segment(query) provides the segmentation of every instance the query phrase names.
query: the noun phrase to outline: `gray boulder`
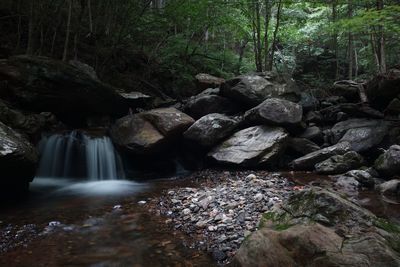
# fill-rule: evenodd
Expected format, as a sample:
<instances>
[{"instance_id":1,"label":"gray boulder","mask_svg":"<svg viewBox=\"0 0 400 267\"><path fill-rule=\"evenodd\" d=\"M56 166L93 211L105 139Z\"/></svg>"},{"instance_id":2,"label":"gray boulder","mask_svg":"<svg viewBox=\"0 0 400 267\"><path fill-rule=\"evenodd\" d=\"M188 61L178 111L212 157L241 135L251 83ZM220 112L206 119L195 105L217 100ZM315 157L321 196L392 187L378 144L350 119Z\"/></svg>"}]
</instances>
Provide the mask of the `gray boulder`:
<instances>
[{"instance_id":1,"label":"gray boulder","mask_svg":"<svg viewBox=\"0 0 400 267\"><path fill-rule=\"evenodd\" d=\"M357 152L365 152L373 148L375 148L382 142L388 131L387 127L382 125L381 127L366 127L351 129L347 131L343 138L338 141L341 142L347 142L351 144L351 149Z\"/></svg>"},{"instance_id":2,"label":"gray boulder","mask_svg":"<svg viewBox=\"0 0 400 267\"><path fill-rule=\"evenodd\" d=\"M218 163L250 167L267 166L271 166L277 159L282 152L284 147L284 144L288 137L287 132L283 129L278 127L260 126L256 126L247 128L236 133L228 139L213 149L208 155L212 159Z\"/></svg>"},{"instance_id":3,"label":"gray boulder","mask_svg":"<svg viewBox=\"0 0 400 267\"><path fill-rule=\"evenodd\" d=\"M19 134L4 124L0 122L0 168L2 172L0 180L0 188L7 190L10 188L23 191L26 190L29 184L34 178L38 161L38 155L35 147Z\"/></svg>"},{"instance_id":4,"label":"gray boulder","mask_svg":"<svg viewBox=\"0 0 400 267\"><path fill-rule=\"evenodd\" d=\"M31 110L40 112L47 111L67 116L102 115L121 115L128 113L128 106L122 96L118 94L115 88L99 81L80 68L67 64L63 62L44 57L16 56L8 59L0 64L0 74L9 84L9 97L12 102Z\"/></svg>"},{"instance_id":5,"label":"gray boulder","mask_svg":"<svg viewBox=\"0 0 400 267\"><path fill-rule=\"evenodd\" d=\"M323 134L321 130L318 126L313 126L306 128L306 130L298 136L301 138L303 138L314 141L319 141L323 140Z\"/></svg>"},{"instance_id":6,"label":"gray boulder","mask_svg":"<svg viewBox=\"0 0 400 267\"><path fill-rule=\"evenodd\" d=\"M345 179L352 178L359 182L360 185L367 188L373 188L375 184L375 179L369 171L365 170L352 170L340 176L345 177Z\"/></svg>"},{"instance_id":7,"label":"gray boulder","mask_svg":"<svg viewBox=\"0 0 400 267\"><path fill-rule=\"evenodd\" d=\"M295 103L282 99L275 98L271 98L266 100L259 105L250 110L245 113L244 118L245 123L252 125L257 124L266 124L282 126L288 127L299 126L302 121L303 111L301 106Z\"/></svg>"},{"instance_id":8,"label":"gray boulder","mask_svg":"<svg viewBox=\"0 0 400 267\"><path fill-rule=\"evenodd\" d=\"M375 168L381 175L386 176L390 176L399 175L400 173L400 146L398 145L393 145L383 154L376 160L375 164Z\"/></svg>"},{"instance_id":9,"label":"gray boulder","mask_svg":"<svg viewBox=\"0 0 400 267\"><path fill-rule=\"evenodd\" d=\"M352 101L360 100L359 93L359 86L363 86L362 85L354 81L348 80L341 80L343 81L338 81L334 83L333 87L329 90L330 93L337 96L342 96L346 98L347 100Z\"/></svg>"},{"instance_id":10,"label":"gray boulder","mask_svg":"<svg viewBox=\"0 0 400 267\"><path fill-rule=\"evenodd\" d=\"M328 159L333 156L338 155L342 155L350 151L351 145L347 142L342 142L335 145L321 149L317 151L310 153L291 162L290 165L293 169L298 170L314 170L316 164Z\"/></svg>"},{"instance_id":11,"label":"gray boulder","mask_svg":"<svg viewBox=\"0 0 400 267\"><path fill-rule=\"evenodd\" d=\"M341 155L337 155L333 156L326 160L315 165L315 170L316 168L317 173L324 174L340 174L348 171L353 170L362 166L364 162L364 160L362 156L356 152L351 151Z\"/></svg>"},{"instance_id":12,"label":"gray boulder","mask_svg":"<svg viewBox=\"0 0 400 267\"><path fill-rule=\"evenodd\" d=\"M383 121L379 120L370 119L362 118L357 118L355 119L351 119L344 121L339 122L334 125L331 130L332 134L332 138L331 142L333 143L337 143L344 136L347 131L351 129L362 128L372 128L381 127L386 125Z\"/></svg>"},{"instance_id":13,"label":"gray boulder","mask_svg":"<svg viewBox=\"0 0 400 267\"><path fill-rule=\"evenodd\" d=\"M215 113L225 114L230 115L235 114L239 110L237 106L227 98L212 94L208 95L204 94L200 94L200 95L190 98L184 107L185 112L194 118L198 119L208 114Z\"/></svg>"},{"instance_id":14,"label":"gray boulder","mask_svg":"<svg viewBox=\"0 0 400 267\"><path fill-rule=\"evenodd\" d=\"M127 116L117 120L111 131L111 135L113 142L127 151L136 154L152 155L159 152L164 149L171 146L179 137L182 133L188 129L194 122L193 118L181 112L174 108L160 108L137 114Z\"/></svg>"},{"instance_id":15,"label":"gray boulder","mask_svg":"<svg viewBox=\"0 0 400 267\"><path fill-rule=\"evenodd\" d=\"M287 148L297 153L297 154L304 155L320 150L321 148L317 145L311 141L307 139L303 138L289 138L288 142L287 143Z\"/></svg>"},{"instance_id":16,"label":"gray boulder","mask_svg":"<svg viewBox=\"0 0 400 267\"><path fill-rule=\"evenodd\" d=\"M253 107L261 103L268 98L288 98L290 99L299 97L296 89L286 84L280 82L275 75L271 73L267 73L267 75L249 74L238 77L227 81L221 85L221 92L223 96L233 99L237 102L249 107Z\"/></svg>"},{"instance_id":17,"label":"gray boulder","mask_svg":"<svg viewBox=\"0 0 400 267\"><path fill-rule=\"evenodd\" d=\"M378 186L378 190L383 194L388 195L393 195L400 196L400 179L394 179L383 183Z\"/></svg>"},{"instance_id":18,"label":"gray boulder","mask_svg":"<svg viewBox=\"0 0 400 267\"><path fill-rule=\"evenodd\" d=\"M236 127L238 125L238 121L236 120L221 114L213 113L214 114L209 114L203 117L198 120L184 133L184 137L188 140L195 142L205 147L210 147L218 143L225 138L229 136Z\"/></svg>"},{"instance_id":19,"label":"gray boulder","mask_svg":"<svg viewBox=\"0 0 400 267\"><path fill-rule=\"evenodd\" d=\"M395 231L386 230L387 222L376 217L371 212L344 198L330 191L315 188L298 192L291 197L279 207L263 216L259 226L259 230L253 233L241 246L234 259L235 266L312 266L377 266L381 267L390 266L399 266L400 260L398 249L399 234Z\"/></svg>"}]
</instances>

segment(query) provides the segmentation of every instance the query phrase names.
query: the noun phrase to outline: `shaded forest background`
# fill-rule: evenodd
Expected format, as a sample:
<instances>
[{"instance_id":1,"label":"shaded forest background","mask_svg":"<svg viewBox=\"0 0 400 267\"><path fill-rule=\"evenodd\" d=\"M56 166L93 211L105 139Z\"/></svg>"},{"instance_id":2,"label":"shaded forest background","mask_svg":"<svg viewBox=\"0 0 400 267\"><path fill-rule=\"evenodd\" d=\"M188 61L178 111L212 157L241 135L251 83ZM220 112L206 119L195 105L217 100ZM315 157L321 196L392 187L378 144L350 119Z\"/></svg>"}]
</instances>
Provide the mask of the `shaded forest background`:
<instances>
[{"instance_id":1,"label":"shaded forest background","mask_svg":"<svg viewBox=\"0 0 400 267\"><path fill-rule=\"evenodd\" d=\"M227 78L246 72L275 70L288 77L294 77L303 86L322 87L335 80L346 79L366 79L373 74L382 73L400 61L400 0L329 0L323 1L267 0L110 0L2 0L0 6L0 57L4 58L18 54L45 56L66 61L74 60L83 62L93 67L101 79L116 86L143 91L156 89L176 98L190 94L196 73L206 73Z\"/></svg>"}]
</instances>

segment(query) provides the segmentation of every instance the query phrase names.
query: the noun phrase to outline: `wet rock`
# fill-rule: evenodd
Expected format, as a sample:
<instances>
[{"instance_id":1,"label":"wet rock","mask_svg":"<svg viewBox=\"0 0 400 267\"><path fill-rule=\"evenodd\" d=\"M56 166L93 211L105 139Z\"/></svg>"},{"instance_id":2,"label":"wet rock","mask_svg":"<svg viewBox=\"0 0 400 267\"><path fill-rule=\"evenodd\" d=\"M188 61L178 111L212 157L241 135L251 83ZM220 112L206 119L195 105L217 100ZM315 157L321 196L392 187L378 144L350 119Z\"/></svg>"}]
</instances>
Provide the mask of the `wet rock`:
<instances>
[{"instance_id":1,"label":"wet rock","mask_svg":"<svg viewBox=\"0 0 400 267\"><path fill-rule=\"evenodd\" d=\"M320 103L318 99L316 98L312 92L308 91L301 93L301 98L299 103L302 107L304 111L316 110L319 106Z\"/></svg>"},{"instance_id":2,"label":"wet rock","mask_svg":"<svg viewBox=\"0 0 400 267\"><path fill-rule=\"evenodd\" d=\"M261 104L246 112L244 116L244 121L249 125L264 124L271 125L275 125L287 127L299 127L302 120L303 111L301 106L295 103L282 99L274 98L270 98L261 103Z\"/></svg>"},{"instance_id":3,"label":"wet rock","mask_svg":"<svg viewBox=\"0 0 400 267\"><path fill-rule=\"evenodd\" d=\"M330 93L336 96L341 96L345 97L348 101L358 101L360 100L359 93L359 87L363 85L354 81L348 80L341 80L343 81L338 81L334 83L333 87L329 90Z\"/></svg>"},{"instance_id":4,"label":"wet rock","mask_svg":"<svg viewBox=\"0 0 400 267\"><path fill-rule=\"evenodd\" d=\"M215 148L207 155L217 162L223 164L230 164L244 166L256 166L271 165L283 151L283 145L288 136L285 130L281 128L264 126L255 126L240 131L236 133L231 137Z\"/></svg>"},{"instance_id":5,"label":"wet rock","mask_svg":"<svg viewBox=\"0 0 400 267\"><path fill-rule=\"evenodd\" d=\"M365 127L353 129L348 130L341 140L338 142L347 142L351 144L351 149L357 152L364 152L376 147L382 142L384 138L387 134L388 128L383 125L380 127Z\"/></svg>"},{"instance_id":6,"label":"wet rock","mask_svg":"<svg viewBox=\"0 0 400 267\"><path fill-rule=\"evenodd\" d=\"M400 262L399 254L397 250L398 234L394 232L388 232L379 226L385 224L371 213L352 202L326 190L318 189L311 189L299 192L290 197L283 205L272 212L266 213L263 217L260 230L253 233L242 245L234 258L234 262L238 266L347 266L398 266Z\"/></svg>"},{"instance_id":7,"label":"wet rock","mask_svg":"<svg viewBox=\"0 0 400 267\"><path fill-rule=\"evenodd\" d=\"M317 126L311 126L313 127L308 127L304 132L299 135L300 138L304 138L313 141L318 142L322 140L323 139L323 135L321 129Z\"/></svg>"},{"instance_id":8,"label":"wet rock","mask_svg":"<svg viewBox=\"0 0 400 267\"><path fill-rule=\"evenodd\" d=\"M216 144L231 134L238 124L238 121L236 120L221 114L214 113L205 116L201 118L197 121L184 133L184 137L189 140L193 141L205 147L210 147Z\"/></svg>"},{"instance_id":9,"label":"wet rock","mask_svg":"<svg viewBox=\"0 0 400 267\"><path fill-rule=\"evenodd\" d=\"M290 138L289 140L288 138L288 143L287 148L290 149L300 155L304 155L317 151L321 149L318 145L307 139L303 138Z\"/></svg>"},{"instance_id":10,"label":"wet rock","mask_svg":"<svg viewBox=\"0 0 400 267\"><path fill-rule=\"evenodd\" d=\"M366 93L368 97L369 101L373 106L382 110L387 107L388 104L396 97L400 94L400 69L390 69L387 73L378 75L373 79L367 83L366 89Z\"/></svg>"},{"instance_id":11,"label":"wet rock","mask_svg":"<svg viewBox=\"0 0 400 267\"><path fill-rule=\"evenodd\" d=\"M208 88L216 88L220 86L221 84L225 82L226 81L222 78L216 77L209 74L204 73L200 73L195 76L195 78L197 86L200 90L204 90Z\"/></svg>"},{"instance_id":12,"label":"wet rock","mask_svg":"<svg viewBox=\"0 0 400 267\"><path fill-rule=\"evenodd\" d=\"M194 118L198 119L208 114L214 113L218 113L223 114L232 115L238 112L239 108L231 101L227 98L217 95L205 95L201 94L201 95L190 98L186 104L184 108L185 112L186 112Z\"/></svg>"},{"instance_id":13,"label":"wet rock","mask_svg":"<svg viewBox=\"0 0 400 267\"><path fill-rule=\"evenodd\" d=\"M230 98L237 102L249 107L253 107L259 104L268 98L273 98L275 97L288 99L294 98L298 98L298 94L296 89L289 86L285 84L279 82L275 75L271 73L267 73L269 74L261 76L256 74L250 74L241 76L227 81L221 85L221 94L226 97Z\"/></svg>"},{"instance_id":14,"label":"wet rock","mask_svg":"<svg viewBox=\"0 0 400 267\"><path fill-rule=\"evenodd\" d=\"M135 154L141 154L150 155L160 151L172 145L181 134L194 123L193 119L187 115L173 108L161 108L124 117L116 121L111 130L111 136L114 143L128 151Z\"/></svg>"},{"instance_id":15,"label":"wet rock","mask_svg":"<svg viewBox=\"0 0 400 267\"><path fill-rule=\"evenodd\" d=\"M114 87L103 83L96 79L80 68L63 62L43 57L21 56L14 56L3 62L0 66L0 73L9 84L11 88L9 98L15 103L17 103L24 108L40 112L44 110L65 116L77 116L81 117L88 114L107 115L111 114L120 116L128 112L128 106L123 98L119 95Z\"/></svg>"},{"instance_id":16,"label":"wet rock","mask_svg":"<svg viewBox=\"0 0 400 267\"><path fill-rule=\"evenodd\" d=\"M372 129L384 126L386 125L381 120L377 120L361 118L357 118L359 119L351 119L344 121L339 122L333 126L331 130L332 134L332 138L331 142L335 144L336 143L350 130L352 129L363 128L374 128Z\"/></svg>"},{"instance_id":17,"label":"wet rock","mask_svg":"<svg viewBox=\"0 0 400 267\"><path fill-rule=\"evenodd\" d=\"M390 115L397 116L399 119L400 113L400 99L398 98L396 98L392 100L386 108L384 112L385 114Z\"/></svg>"},{"instance_id":18,"label":"wet rock","mask_svg":"<svg viewBox=\"0 0 400 267\"><path fill-rule=\"evenodd\" d=\"M375 179L370 173L370 172L363 170L352 170L348 172L342 175L342 176L346 178L343 179L352 178L359 182L360 184L361 185L367 188L373 188L375 184Z\"/></svg>"},{"instance_id":19,"label":"wet rock","mask_svg":"<svg viewBox=\"0 0 400 267\"><path fill-rule=\"evenodd\" d=\"M400 174L400 146L398 145L393 145L375 161L375 168L381 175L386 176L393 176L397 174Z\"/></svg>"},{"instance_id":20,"label":"wet rock","mask_svg":"<svg viewBox=\"0 0 400 267\"><path fill-rule=\"evenodd\" d=\"M378 190L383 194L388 195L395 195L400 196L400 179L394 179L383 183L378 186Z\"/></svg>"},{"instance_id":21,"label":"wet rock","mask_svg":"<svg viewBox=\"0 0 400 267\"><path fill-rule=\"evenodd\" d=\"M368 106L359 104L349 103L342 103L334 106L330 106L319 111L322 117L322 121L329 122L337 122L344 119L347 119L347 117L362 118L383 119L384 115L383 113ZM339 117L338 114L342 114Z\"/></svg>"},{"instance_id":22,"label":"wet rock","mask_svg":"<svg viewBox=\"0 0 400 267\"><path fill-rule=\"evenodd\" d=\"M35 148L23 137L12 129L0 122L0 168L2 172L0 180L0 186L2 194L8 193L12 194L13 191L16 191L26 193L29 184L33 179L35 175L38 162L38 154Z\"/></svg>"},{"instance_id":23,"label":"wet rock","mask_svg":"<svg viewBox=\"0 0 400 267\"><path fill-rule=\"evenodd\" d=\"M310 153L291 162L290 166L294 169L297 170L314 170L316 164L321 162L333 156L338 155L342 155L350 151L350 144L347 142L341 142L341 143L328 147L322 149L314 152Z\"/></svg>"},{"instance_id":24,"label":"wet rock","mask_svg":"<svg viewBox=\"0 0 400 267\"><path fill-rule=\"evenodd\" d=\"M315 170L316 168L317 173L324 174L338 174L346 172L352 170L356 169L362 166L364 162L364 160L362 156L356 152L351 151L341 155L337 155L333 156L326 160L315 165Z\"/></svg>"}]
</instances>

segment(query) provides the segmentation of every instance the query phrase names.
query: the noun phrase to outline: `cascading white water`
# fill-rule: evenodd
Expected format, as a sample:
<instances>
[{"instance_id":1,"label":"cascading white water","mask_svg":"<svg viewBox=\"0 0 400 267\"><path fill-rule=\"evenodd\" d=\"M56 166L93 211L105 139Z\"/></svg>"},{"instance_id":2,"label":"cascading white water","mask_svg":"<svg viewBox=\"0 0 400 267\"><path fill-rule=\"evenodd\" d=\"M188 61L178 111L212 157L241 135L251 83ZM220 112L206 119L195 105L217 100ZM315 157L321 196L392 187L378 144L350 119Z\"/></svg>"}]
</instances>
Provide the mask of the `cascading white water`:
<instances>
[{"instance_id":1,"label":"cascading white water","mask_svg":"<svg viewBox=\"0 0 400 267\"><path fill-rule=\"evenodd\" d=\"M109 137L92 137L78 131L74 131L66 134L56 134L43 138L40 143L39 147L41 154L40 164L37 177L59 177L63 178L82 177L86 177L92 180L112 180L120 178L124 178L122 164Z\"/></svg>"}]
</instances>

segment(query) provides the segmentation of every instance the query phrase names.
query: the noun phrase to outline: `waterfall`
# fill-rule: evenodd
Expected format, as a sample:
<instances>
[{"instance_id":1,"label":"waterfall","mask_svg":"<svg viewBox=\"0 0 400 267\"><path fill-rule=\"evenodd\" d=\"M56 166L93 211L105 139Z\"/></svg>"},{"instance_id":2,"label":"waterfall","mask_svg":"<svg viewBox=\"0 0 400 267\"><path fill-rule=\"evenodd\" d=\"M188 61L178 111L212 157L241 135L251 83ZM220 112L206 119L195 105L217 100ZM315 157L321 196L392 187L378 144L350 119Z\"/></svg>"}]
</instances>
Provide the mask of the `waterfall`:
<instances>
[{"instance_id":1,"label":"waterfall","mask_svg":"<svg viewBox=\"0 0 400 267\"><path fill-rule=\"evenodd\" d=\"M43 138L39 144L39 148L41 155L40 165L38 170L37 177L57 177L66 178L85 177L91 180L111 180L120 178L124 178L124 174L121 161L109 137L105 136L99 137L93 137L78 131L71 131L73 132L62 134L54 134Z\"/></svg>"}]
</instances>

